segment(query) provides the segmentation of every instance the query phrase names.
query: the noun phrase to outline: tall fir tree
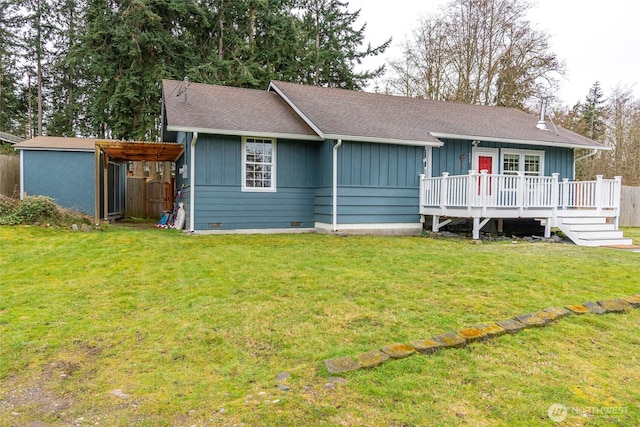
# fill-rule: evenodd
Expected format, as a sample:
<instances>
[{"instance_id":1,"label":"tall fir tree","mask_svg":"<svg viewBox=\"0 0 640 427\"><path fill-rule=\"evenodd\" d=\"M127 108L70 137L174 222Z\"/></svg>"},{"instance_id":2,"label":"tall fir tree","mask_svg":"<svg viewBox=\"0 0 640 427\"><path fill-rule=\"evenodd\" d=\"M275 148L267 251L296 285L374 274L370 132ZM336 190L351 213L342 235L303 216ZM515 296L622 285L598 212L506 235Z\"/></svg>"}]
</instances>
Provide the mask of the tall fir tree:
<instances>
[{"instance_id":1,"label":"tall fir tree","mask_svg":"<svg viewBox=\"0 0 640 427\"><path fill-rule=\"evenodd\" d=\"M601 142L604 135L604 117L606 112L604 95L601 88L599 81L595 81L590 89L581 110L584 129L584 135L594 140Z\"/></svg>"},{"instance_id":2,"label":"tall fir tree","mask_svg":"<svg viewBox=\"0 0 640 427\"><path fill-rule=\"evenodd\" d=\"M20 94L19 73L17 65L18 40L17 35L17 30L20 26L20 17L18 13L17 3L7 0L0 0L0 10L4 11L0 15L0 131L12 133L22 136L26 136L25 127L26 108Z\"/></svg>"},{"instance_id":3,"label":"tall fir tree","mask_svg":"<svg viewBox=\"0 0 640 427\"><path fill-rule=\"evenodd\" d=\"M301 53L301 61L304 68L299 78L301 82L309 84L350 89L362 89L369 80L379 77L384 73L384 65L374 70L356 72L356 67L365 58L382 54L391 43L391 39L376 47L368 46L362 49L366 24L359 28L354 27L361 11L348 12L348 2L336 0L300 0L302 12L304 50Z\"/></svg>"}]
</instances>

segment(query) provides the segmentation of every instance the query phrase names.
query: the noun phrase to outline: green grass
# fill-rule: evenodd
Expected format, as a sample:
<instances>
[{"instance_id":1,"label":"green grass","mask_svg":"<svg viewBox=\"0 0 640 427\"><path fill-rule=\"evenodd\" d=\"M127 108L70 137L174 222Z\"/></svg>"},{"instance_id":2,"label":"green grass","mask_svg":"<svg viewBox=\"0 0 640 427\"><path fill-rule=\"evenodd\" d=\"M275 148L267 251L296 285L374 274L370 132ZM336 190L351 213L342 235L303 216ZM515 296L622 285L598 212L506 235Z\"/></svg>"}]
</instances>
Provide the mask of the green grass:
<instances>
[{"instance_id":1,"label":"green grass","mask_svg":"<svg viewBox=\"0 0 640 427\"><path fill-rule=\"evenodd\" d=\"M499 320L545 308L640 293L640 254L611 249L583 248L574 245L512 242L470 245L468 241L420 238L342 237L315 235L245 236L188 236L169 230L108 229L102 232L78 233L35 227L0 227L0 425L23 425L41 420L46 425L233 425L475 425L553 425L546 414L550 404L561 403L571 408L565 425L640 425L638 356L640 309L621 314L570 316L549 326L429 356L415 356L372 369L345 374L348 384L328 389L324 359L357 354L395 342L406 342L482 322ZM289 392L277 390L274 377L280 371L290 371ZM624 230L640 244L638 228ZM122 390L129 398L114 397L113 390ZM615 408L612 416L601 408Z\"/></svg>"}]
</instances>

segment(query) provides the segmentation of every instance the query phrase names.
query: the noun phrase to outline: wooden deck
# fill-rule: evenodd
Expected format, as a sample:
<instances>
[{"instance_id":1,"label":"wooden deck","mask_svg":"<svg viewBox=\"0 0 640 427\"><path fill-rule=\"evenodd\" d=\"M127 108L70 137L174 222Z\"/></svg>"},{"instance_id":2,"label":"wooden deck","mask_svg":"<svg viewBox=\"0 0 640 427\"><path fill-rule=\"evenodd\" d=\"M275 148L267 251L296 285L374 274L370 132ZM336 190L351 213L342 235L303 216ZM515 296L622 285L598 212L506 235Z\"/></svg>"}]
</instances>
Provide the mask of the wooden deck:
<instances>
[{"instance_id":1,"label":"wooden deck","mask_svg":"<svg viewBox=\"0 0 640 427\"><path fill-rule=\"evenodd\" d=\"M469 171L468 175L449 176L448 172L439 177L428 178L421 175L420 184L420 214L432 216L432 230L437 232L453 218L472 218L474 223L473 238L478 239L481 228L492 218L532 218L540 220L545 227L545 236L550 237L552 227L559 228L578 244L589 246L599 246L617 244L627 244L629 239L622 239L622 234L618 230L618 221L620 210L621 178L605 179L599 175L595 181L570 181L566 179L560 181L557 173L550 176L528 176L523 173L498 175ZM441 216L447 218L441 221Z\"/></svg>"}]
</instances>

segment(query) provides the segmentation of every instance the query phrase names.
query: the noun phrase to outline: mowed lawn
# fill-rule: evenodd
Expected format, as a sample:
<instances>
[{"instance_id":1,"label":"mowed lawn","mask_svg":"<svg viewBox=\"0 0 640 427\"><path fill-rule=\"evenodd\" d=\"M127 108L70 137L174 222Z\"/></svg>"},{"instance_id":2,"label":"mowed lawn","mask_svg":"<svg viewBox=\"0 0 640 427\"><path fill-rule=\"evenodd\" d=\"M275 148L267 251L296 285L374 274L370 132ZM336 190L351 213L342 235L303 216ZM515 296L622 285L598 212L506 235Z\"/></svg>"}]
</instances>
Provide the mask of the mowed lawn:
<instances>
[{"instance_id":1,"label":"mowed lawn","mask_svg":"<svg viewBox=\"0 0 640 427\"><path fill-rule=\"evenodd\" d=\"M37 227L0 227L0 426L96 425L107 426L307 425L382 426L509 426L556 425L548 416L548 408L556 402L567 406L567 419L557 426L640 426L640 308L617 314L569 316L549 325L430 355L416 355L371 369L342 374L346 384L329 379L323 360L355 355L396 342L407 342L485 322L500 320L554 306L640 294L640 253L560 244L498 242L473 245L466 240L394 237L343 237L316 235L190 236L171 230L110 229L83 234ZM275 376L282 371L292 374L278 389ZM625 232L640 243L640 231L630 228Z\"/></svg>"}]
</instances>

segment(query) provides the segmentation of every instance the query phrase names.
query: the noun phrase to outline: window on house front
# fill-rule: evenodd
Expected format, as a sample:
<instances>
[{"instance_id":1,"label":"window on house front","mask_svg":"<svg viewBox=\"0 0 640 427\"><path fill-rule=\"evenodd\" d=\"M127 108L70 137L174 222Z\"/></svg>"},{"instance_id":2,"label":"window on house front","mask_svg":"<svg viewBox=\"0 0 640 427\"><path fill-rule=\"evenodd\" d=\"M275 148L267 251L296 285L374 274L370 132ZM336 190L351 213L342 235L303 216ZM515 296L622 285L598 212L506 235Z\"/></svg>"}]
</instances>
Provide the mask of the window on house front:
<instances>
[{"instance_id":1,"label":"window on house front","mask_svg":"<svg viewBox=\"0 0 640 427\"><path fill-rule=\"evenodd\" d=\"M243 191L275 191L275 140L260 138L243 138L243 178L242 187Z\"/></svg>"},{"instance_id":2,"label":"window on house front","mask_svg":"<svg viewBox=\"0 0 640 427\"><path fill-rule=\"evenodd\" d=\"M502 150L502 169L504 174L509 175L514 175L521 171L528 176L536 176L543 175L544 152L540 151L526 150Z\"/></svg>"}]
</instances>

